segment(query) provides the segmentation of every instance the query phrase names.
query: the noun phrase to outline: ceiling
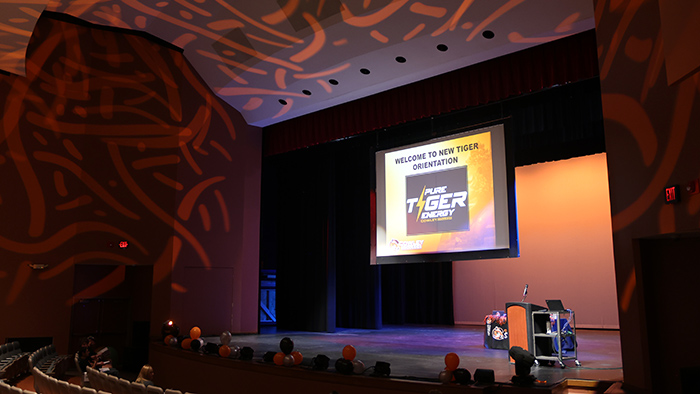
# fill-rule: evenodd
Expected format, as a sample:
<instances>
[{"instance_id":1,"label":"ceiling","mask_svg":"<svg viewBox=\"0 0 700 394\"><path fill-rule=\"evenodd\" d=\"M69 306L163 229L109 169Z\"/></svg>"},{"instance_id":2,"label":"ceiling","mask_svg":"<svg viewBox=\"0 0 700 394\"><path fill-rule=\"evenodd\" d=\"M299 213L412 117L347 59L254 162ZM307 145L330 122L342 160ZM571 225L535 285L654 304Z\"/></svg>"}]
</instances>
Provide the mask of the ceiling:
<instances>
[{"instance_id":1,"label":"ceiling","mask_svg":"<svg viewBox=\"0 0 700 394\"><path fill-rule=\"evenodd\" d=\"M573 34L594 28L593 1L587 0L325 0L2 0L0 7L0 69L24 76L24 54L36 21L44 9L67 14L97 24L144 31L183 49L186 57L215 93L242 114L249 124L262 127L400 86Z\"/></svg>"}]
</instances>

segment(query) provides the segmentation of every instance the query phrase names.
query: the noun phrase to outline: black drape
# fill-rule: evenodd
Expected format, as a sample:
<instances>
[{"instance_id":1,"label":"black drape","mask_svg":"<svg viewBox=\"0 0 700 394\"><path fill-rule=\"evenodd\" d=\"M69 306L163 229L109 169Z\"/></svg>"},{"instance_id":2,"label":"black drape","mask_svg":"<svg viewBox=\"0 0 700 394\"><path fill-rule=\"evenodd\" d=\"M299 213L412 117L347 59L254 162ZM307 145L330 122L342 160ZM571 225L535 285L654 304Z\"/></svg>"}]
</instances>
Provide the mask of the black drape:
<instances>
[{"instance_id":1,"label":"black drape","mask_svg":"<svg viewBox=\"0 0 700 394\"><path fill-rule=\"evenodd\" d=\"M382 266L382 316L384 324L421 324L454 325L453 304L452 269L452 262L436 263L398 264Z\"/></svg>"},{"instance_id":2,"label":"black drape","mask_svg":"<svg viewBox=\"0 0 700 394\"><path fill-rule=\"evenodd\" d=\"M335 330L335 245L334 234L335 224L334 211L335 199L333 193L333 162L319 151L319 155L299 155L276 162L270 160L263 165L264 178L262 194L263 209L262 213L261 256L264 268L273 268L277 270L276 310L278 329L331 332Z\"/></svg>"}]
</instances>

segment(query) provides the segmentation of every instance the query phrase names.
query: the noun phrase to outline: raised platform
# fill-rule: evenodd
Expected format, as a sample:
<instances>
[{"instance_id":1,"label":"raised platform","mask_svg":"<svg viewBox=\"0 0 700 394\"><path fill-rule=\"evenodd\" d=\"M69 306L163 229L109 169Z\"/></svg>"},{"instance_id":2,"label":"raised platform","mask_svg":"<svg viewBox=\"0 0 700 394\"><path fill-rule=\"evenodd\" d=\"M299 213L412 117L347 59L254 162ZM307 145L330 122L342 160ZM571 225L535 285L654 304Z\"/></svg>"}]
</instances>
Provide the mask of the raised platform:
<instances>
[{"instance_id":1,"label":"raised platform","mask_svg":"<svg viewBox=\"0 0 700 394\"><path fill-rule=\"evenodd\" d=\"M562 392L562 388L568 386L590 387L593 392L622 379L619 333L615 331L578 330L579 356L582 366L577 368L573 361L564 368L545 366L533 367L532 372L539 382L531 387L517 387L510 382L515 368L508 360L507 351L483 348L483 327L428 327L400 326L375 330L341 329L336 333L284 332L256 335L234 335L231 345L252 347L256 352L253 361L244 361L197 353L167 346L157 342L151 343L149 360L156 370L156 382L159 386L202 394L216 394L236 388L237 393L298 392L337 393L426 393L434 389L444 393L472 391L481 392L489 388L483 385L440 384L438 374L445 367L444 356L451 351L460 355L460 367L467 369L473 374L476 369L490 369L494 371L496 386L509 392ZM302 366L286 367L262 362L262 357L267 351L279 352L279 341L284 337L292 338L296 348L308 359L322 353L331 359L329 371L321 372ZM357 349L357 357L369 367L380 361L391 363L391 374L389 378L372 377L368 374L347 376L333 371L333 364L342 354L343 347L349 344ZM205 337L206 342L219 343L218 337Z\"/></svg>"}]
</instances>

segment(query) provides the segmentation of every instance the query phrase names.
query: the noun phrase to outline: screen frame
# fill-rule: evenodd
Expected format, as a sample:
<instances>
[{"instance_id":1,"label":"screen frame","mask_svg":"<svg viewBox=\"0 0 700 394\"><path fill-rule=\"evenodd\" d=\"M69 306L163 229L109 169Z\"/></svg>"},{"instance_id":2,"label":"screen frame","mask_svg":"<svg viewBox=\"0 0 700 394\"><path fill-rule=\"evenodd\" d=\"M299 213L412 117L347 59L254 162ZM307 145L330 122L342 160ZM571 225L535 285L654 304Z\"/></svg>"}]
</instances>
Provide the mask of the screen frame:
<instances>
[{"instance_id":1,"label":"screen frame","mask_svg":"<svg viewBox=\"0 0 700 394\"><path fill-rule=\"evenodd\" d=\"M481 123L449 129L437 135L434 130L426 137L409 142L399 142L378 148L372 152L375 177L381 165L376 158L377 153L402 149L448 140L455 137L459 134L468 133L502 124L503 134L505 169L504 168L507 213L508 243L508 248L498 248L470 251L448 252L434 252L421 254L382 256L377 256L377 247L373 247L371 261L373 265L412 263L433 263L453 261L491 259L519 257L519 248L517 218L517 209L515 187L514 146L511 117L495 119ZM373 194L376 199L372 214L375 219L372 231L373 244L377 243L377 231L380 223L379 216L380 212L379 198L383 193L379 193L377 184L375 180Z\"/></svg>"}]
</instances>

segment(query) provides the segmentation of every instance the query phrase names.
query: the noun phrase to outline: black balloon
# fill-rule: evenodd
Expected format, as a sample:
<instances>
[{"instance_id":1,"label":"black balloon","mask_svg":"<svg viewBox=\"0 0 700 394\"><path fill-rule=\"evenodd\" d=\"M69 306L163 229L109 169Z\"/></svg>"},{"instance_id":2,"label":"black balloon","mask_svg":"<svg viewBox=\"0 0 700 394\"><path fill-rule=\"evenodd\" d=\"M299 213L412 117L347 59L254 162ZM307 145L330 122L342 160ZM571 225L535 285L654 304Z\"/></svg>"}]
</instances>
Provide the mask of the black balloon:
<instances>
[{"instance_id":1,"label":"black balloon","mask_svg":"<svg viewBox=\"0 0 700 394\"><path fill-rule=\"evenodd\" d=\"M294 347L294 343L290 338L286 337L280 341L280 349L285 355L289 354L293 351Z\"/></svg>"},{"instance_id":2,"label":"black balloon","mask_svg":"<svg viewBox=\"0 0 700 394\"><path fill-rule=\"evenodd\" d=\"M204 345L204 341L202 338L198 338L191 341L190 348L191 350L196 352L200 350Z\"/></svg>"}]
</instances>

